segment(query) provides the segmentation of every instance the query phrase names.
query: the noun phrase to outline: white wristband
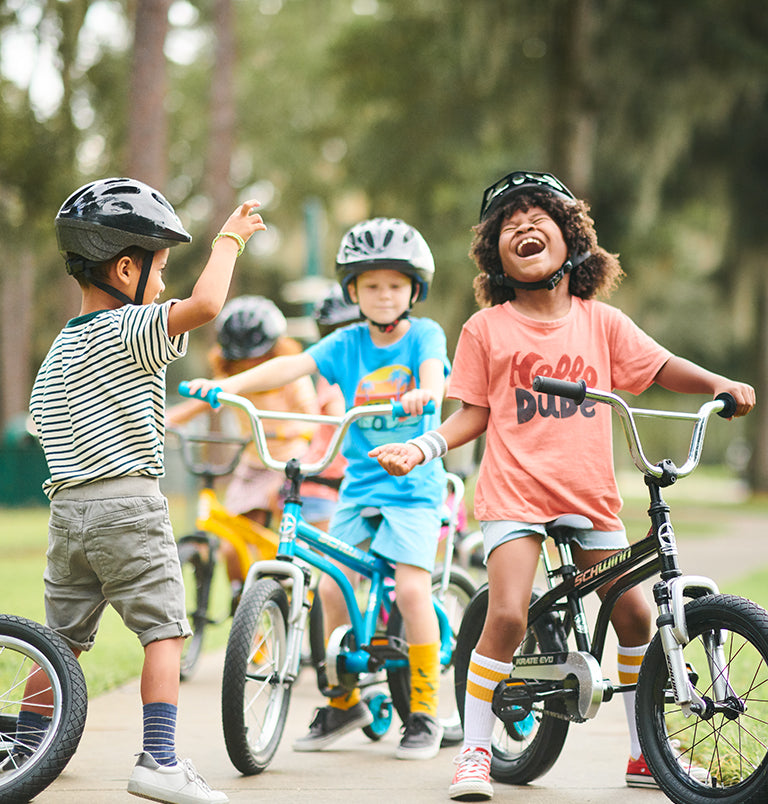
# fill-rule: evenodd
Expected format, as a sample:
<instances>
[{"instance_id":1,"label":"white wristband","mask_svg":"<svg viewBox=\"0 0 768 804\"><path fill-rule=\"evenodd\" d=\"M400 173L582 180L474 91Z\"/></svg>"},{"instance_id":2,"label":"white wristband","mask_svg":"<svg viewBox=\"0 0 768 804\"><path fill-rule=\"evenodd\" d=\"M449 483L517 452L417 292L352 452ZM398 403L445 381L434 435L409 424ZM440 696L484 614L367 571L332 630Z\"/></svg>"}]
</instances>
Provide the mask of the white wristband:
<instances>
[{"instance_id":1,"label":"white wristband","mask_svg":"<svg viewBox=\"0 0 768 804\"><path fill-rule=\"evenodd\" d=\"M448 453L448 447L445 439L439 432L432 430L414 439L408 440L406 443L415 445L424 455L424 463L428 462L434 459L442 457Z\"/></svg>"}]
</instances>

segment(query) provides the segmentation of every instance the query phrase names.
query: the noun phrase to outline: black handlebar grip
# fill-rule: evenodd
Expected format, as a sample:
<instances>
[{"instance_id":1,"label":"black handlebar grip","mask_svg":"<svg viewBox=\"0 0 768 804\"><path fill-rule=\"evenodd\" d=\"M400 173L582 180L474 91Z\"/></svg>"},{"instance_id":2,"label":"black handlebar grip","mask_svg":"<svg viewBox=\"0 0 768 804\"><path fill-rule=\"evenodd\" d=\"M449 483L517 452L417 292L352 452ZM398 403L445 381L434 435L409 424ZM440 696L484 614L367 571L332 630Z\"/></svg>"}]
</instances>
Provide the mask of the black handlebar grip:
<instances>
[{"instance_id":1,"label":"black handlebar grip","mask_svg":"<svg viewBox=\"0 0 768 804\"><path fill-rule=\"evenodd\" d=\"M586 392L586 382L582 379L577 382L573 382L537 375L534 379L532 385L534 391L572 399L579 405L584 401Z\"/></svg>"},{"instance_id":2,"label":"black handlebar grip","mask_svg":"<svg viewBox=\"0 0 768 804\"><path fill-rule=\"evenodd\" d=\"M733 396L727 392L723 392L715 397L715 399L723 401L724 405L723 409L717 413L719 416L725 418L730 418L734 416L737 408L737 404Z\"/></svg>"}]
</instances>

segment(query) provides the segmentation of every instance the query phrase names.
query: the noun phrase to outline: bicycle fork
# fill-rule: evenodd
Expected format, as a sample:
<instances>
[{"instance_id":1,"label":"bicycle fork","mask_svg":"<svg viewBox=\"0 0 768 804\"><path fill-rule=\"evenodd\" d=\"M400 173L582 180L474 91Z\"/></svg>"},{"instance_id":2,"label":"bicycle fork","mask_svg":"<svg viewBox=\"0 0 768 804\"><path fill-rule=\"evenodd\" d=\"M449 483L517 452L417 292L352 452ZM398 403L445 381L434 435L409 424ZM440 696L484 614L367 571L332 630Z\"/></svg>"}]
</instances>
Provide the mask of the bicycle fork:
<instances>
[{"instance_id":1,"label":"bicycle fork","mask_svg":"<svg viewBox=\"0 0 768 804\"><path fill-rule=\"evenodd\" d=\"M693 590L696 597L706 594L718 594L719 590L714 581L702 576L679 576L666 581L661 581L654 586L653 591L659 613L657 624L665 656L674 698L686 718L694 714L707 719L717 711L732 712L735 697L729 681L722 634L719 629L707 632L701 636L707 659L712 687L712 699L703 697L698 694L689 676L689 671L682 650L690 641L685 616L684 597L687 590Z\"/></svg>"}]
</instances>

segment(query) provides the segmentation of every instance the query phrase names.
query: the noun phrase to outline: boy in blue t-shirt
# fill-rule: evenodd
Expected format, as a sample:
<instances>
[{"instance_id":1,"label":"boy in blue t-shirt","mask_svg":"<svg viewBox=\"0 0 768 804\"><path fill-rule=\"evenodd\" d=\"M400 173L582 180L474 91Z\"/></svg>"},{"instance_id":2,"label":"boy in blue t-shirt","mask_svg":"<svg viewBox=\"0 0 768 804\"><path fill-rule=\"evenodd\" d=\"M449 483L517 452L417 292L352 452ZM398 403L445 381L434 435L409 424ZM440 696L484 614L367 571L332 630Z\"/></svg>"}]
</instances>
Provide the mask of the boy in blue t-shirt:
<instances>
[{"instance_id":1,"label":"boy in blue t-shirt","mask_svg":"<svg viewBox=\"0 0 768 804\"><path fill-rule=\"evenodd\" d=\"M412 304L425 299L434 273L434 260L426 242L414 228L398 219L375 218L356 225L343 236L335 268L346 300L358 304L363 321L335 331L299 355L279 357L222 381L194 380L191 389L205 392L214 386L235 394L267 390L316 372L342 389L347 407L399 399L407 413L421 415L425 404L432 399L438 412L421 417L397 420L381 417L360 420L351 426L342 451L348 462L338 504L331 521L330 533L353 545L370 539L370 549L395 564L395 595L404 620L411 668L411 712L395 756L402 759L428 759L438 754L443 730L436 716L439 678L439 629L431 597L431 575L434 565L445 479L441 461L430 462L404 477L392 477L367 453L378 445L414 438L439 424L439 408L449 367L444 331L433 320L408 318ZM306 736L293 743L296 751L315 751L325 748L346 733L369 724L373 719L357 688L319 708ZM338 584L324 575L318 587L323 606L326 637L349 620ZM365 515L372 506L378 509L375 519Z\"/></svg>"}]
</instances>

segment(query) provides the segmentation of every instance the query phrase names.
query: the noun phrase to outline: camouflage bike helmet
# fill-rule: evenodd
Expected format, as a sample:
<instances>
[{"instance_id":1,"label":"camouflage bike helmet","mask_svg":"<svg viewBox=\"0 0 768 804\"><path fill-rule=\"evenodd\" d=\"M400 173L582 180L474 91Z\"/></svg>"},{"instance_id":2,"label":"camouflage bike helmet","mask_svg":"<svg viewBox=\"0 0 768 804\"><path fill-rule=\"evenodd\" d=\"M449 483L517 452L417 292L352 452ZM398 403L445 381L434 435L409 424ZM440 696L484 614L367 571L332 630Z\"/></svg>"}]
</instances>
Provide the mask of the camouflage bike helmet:
<instances>
[{"instance_id":1,"label":"camouflage bike helmet","mask_svg":"<svg viewBox=\"0 0 768 804\"><path fill-rule=\"evenodd\" d=\"M287 330L287 322L283 314L272 301L261 296L245 295L233 299L226 304L216 321L217 337L224 359L232 361L259 357L267 353Z\"/></svg>"},{"instance_id":2,"label":"camouflage bike helmet","mask_svg":"<svg viewBox=\"0 0 768 804\"><path fill-rule=\"evenodd\" d=\"M59 248L65 258L68 274L84 274L87 280L114 297L126 303L141 304L154 252L183 243L189 243L191 239L171 205L161 193L140 181L127 178L108 178L86 184L70 195L61 207L55 219L55 227ZM149 253L143 264L135 298L131 299L116 288L93 278L93 269L131 247L140 247Z\"/></svg>"},{"instance_id":3,"label":"camouflage bike helmet","mask_svg":"<svg viewBox=\"0 0 768 804\"><path fill-rule=\"evenodd\" d=\"M343 236L336 259L336 274L346 302L352 303L348 288L350 283L360 274L372 270L388 269L397 271L410 277L413 285L412 303L425 300L435 272L434 259L427 243L417 230L400 219L380 217L364 221L354 226ZM390 331L404 318L409 315L408 309L398 319L387 324L374 323L381 331Z\"/></svg>"},{"instance_id":4,"label":"camouflage bike helmet","mask_svg":"<svg viewBox=\"0 0 768 804\"><path fill-rule=\"evenodd\" d=\"M479 219L480 225L516 196L528 193L545 192L570 203L576 201L574 194L552 174L526 171L515 171L503 177L487 188L483 194ZM589 251L581 253L573 251L562 266L545 279L533 282L524 282L505 275L496 274L491 277L497 285L525 290L554 289L565 276L591 256Z\"/></svg>"}]
</instances>

